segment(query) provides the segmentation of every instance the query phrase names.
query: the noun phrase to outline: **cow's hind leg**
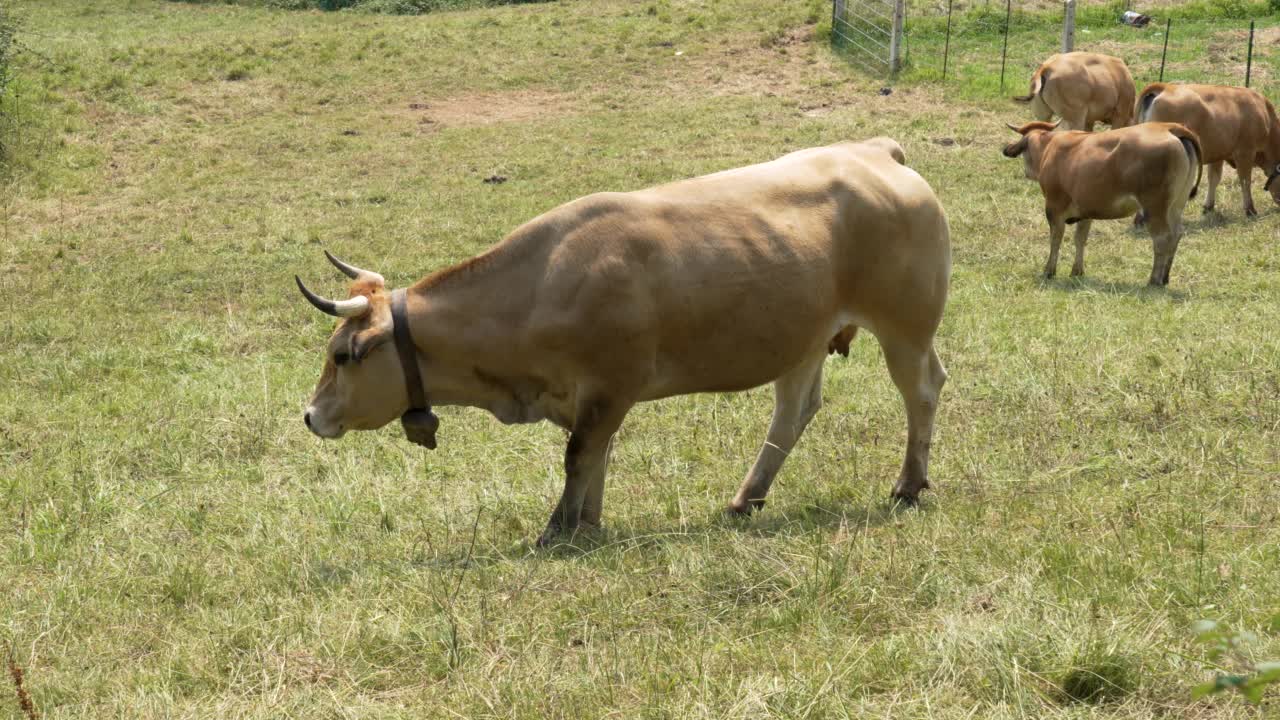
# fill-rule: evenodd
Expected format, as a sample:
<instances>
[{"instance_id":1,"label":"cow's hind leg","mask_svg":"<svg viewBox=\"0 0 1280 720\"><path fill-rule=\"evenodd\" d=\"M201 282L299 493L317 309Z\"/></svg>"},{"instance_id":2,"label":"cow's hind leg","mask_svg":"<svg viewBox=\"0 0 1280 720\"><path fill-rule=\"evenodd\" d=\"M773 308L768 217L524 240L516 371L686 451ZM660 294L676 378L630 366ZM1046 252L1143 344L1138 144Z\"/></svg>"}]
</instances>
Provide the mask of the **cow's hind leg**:
<instances>
[{"instance_id":1,"label":"cow's hind leg","mask_svg":"<svg viewBox=\"0 0 1280 720\"><path fill-rule=\"evenodd\" d=\"M1172 265L1182 234L1181 213L1181 204L1177 211L1169 210L1151 213L1151 221L1149 225L1153 246L1153 266L1149 284L1155 286L1164 286L1168 284Z\"/></svg>"},{"instance_id":2,"label":"cow's hind leg","mask_svg":"<svg viewBox=\"0 0 1280 720\"><path fill-rule=\"evenodd\" d=\"M890 374L904 401L908 424L907 447L900 475L893 490L893 498L913 504L922 490L929 487L927 472L935 417L941 390L947 378L947 374L930 341L922 343L890 335L879 337L883 349Z\"/></svg>"},{"instance_id":3,"label":"cow's hind leg","mask_svg":"<svg viewBox=\"0 0 1280 720\"><path fill-rule=\"evenodd\" d=\"M610 443L631 404L595 397L580 404L572 429L565 456L565 486L560 500L537 543L541 546L549 545L559 533L576 531L584 519L593 526L599 522Z\"/></svg>"},{"instance_id":4,"label":"cow's hind leg","mask_svg":"<svg viewBox=\"0 0 1280 720\"><path fill-rule=\"evenodd\" d=\"M762 507L771 485L789 453L793 449L807 425L821 407L822 369L826 354L825 349L813 354L793 369L775 381L775 408L766 440L729 507L731 514L748 514Z\"/></svg>"},{"instance_id":5,"label":"cow's hind leg","mask_svg":"<svg viewBox=\"0 0 1280 720\"><path fill-rule=\"evenodd\" d=\"M1065 219L1058 214L1048 212L1046 213L1050 226L1050 252L1044 268L1043 274L1046 279L1051 279L1056 275L1060 246L1065 230Z\"/></svg>"}]
</instances>

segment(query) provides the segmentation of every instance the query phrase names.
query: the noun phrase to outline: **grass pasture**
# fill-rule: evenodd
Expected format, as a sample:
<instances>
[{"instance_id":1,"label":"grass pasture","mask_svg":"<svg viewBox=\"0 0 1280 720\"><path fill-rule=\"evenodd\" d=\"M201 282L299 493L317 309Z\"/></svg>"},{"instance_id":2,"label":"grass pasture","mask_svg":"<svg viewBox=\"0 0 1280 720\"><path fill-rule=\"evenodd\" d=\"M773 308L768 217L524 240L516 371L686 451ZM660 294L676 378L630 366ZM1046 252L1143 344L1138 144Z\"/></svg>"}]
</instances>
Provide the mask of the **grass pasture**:
<instances>
[{"instance_id":1,"label":"grass pasture","mask_svg":"<svg viewBox=\"0 0 1280 720\"><path fill-rule=\"evenodd\" d=\"M1192 208L1168 289L1146 289L1151 241L1122 222L1095 222L1084 279L1040 280L1048 236L1038 189L998 153L1023 109L973 88L905 82L887 97L825 45L826 2L576 0L401 17L153 0L35 0L15 4L30 46L12 91L29 114L31 154L0 194L0 645L23 669L41 718L598 718L1263 718L1277 713L1275 691L1262 709L1225 696L1193 703L1189 689L1207 676L1189 626L1204 616L1256 631L1280 604L1280 210L1254 186L1261 217L1245 221L1234 181L1224 182L1216 216ZM620 431L607 488L604 530L547 552L530 547L560 491L564 434L549 425L506 427L479 411L442 407L439 451L408 446L395 426L328 444L311 437L300 420L332 323L297 295L294 273L329 295L344 287L320 253L324 247L401 285L480 251L535 214L591 191L632 189L772 158L796 148L883 134L897 138L949 210L955 273L938 349L950 373L937 424L929 491L919 509L893 510L886 502L905 445L905 418L874 341L861 334L849 358L828 361L824 406L782 472L765 513L738 523L719 516L766 434L772 391L685 397L639 407ZM1261 630L1248 655L1280 657L1280 639ZM1268 79L1280 72L1274 45L1254 59ZM0 688L0 717L23 718L9 687Z\"/></svg>"}]
</instances>

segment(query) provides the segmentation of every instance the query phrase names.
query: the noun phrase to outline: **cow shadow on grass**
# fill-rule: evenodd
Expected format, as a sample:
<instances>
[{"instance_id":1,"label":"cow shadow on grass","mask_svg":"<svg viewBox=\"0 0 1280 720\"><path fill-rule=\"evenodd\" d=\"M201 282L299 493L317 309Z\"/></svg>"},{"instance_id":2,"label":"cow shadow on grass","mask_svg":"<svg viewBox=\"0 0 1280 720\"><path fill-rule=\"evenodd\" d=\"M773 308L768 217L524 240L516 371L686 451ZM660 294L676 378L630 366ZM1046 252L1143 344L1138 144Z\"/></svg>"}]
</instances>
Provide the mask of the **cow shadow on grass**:
<instances>
[{"instance_id":1,"label":"cow shadow on grass","mask_svg":"<svg viewBox=\"0 0 1280 720\"><path fill-rule=\"evenodd\" d=\"M470 530L416 543L410 557L392 564L453 578L453 583L470 571L486 569L503 564L556 560L578 560L636 552L649 553L672 547L690 546L735 535L760 538L802 536L815 532L833 532L843 527L851 534L893 524L902 525L933 511L935 500L927 494L914 506L883 498L858 498L834 494L823 496L810 496L794 503L783 500L749 516L730 516L721 507L707 508L699 516L682 521L664 517L658 507L635 523L610 523L607 505L605 526L563 535L547 547L536 547L537 533L520 521L521 528L504 531L493 525L503 521L483 512Z\"/></svg>"},{"instance_id":2,"label":"cow shadow on grass","mask_svg":"<svg viewBox=\"0 0 1280 720\"><path fill-rule=\"evenodd\" d=\"M1165 297L1179 303L1187 301L1189 297L1185 291L1167 286L1153 286L1148 283L1109 279L1089 275L1085 276L1049 279L1039 278L1039 285L1043 289L1066 293L1090 292L1121 296L1131 296L1139 298L1150 298ZM1175 260L1171 283L1177 283L1177 265Z\"/></svg>"},{"instance_id":3,"label":"cow shadow on grass","mask_svg":"<svg viewBox=\"0 0 1280 720\"><path fill-rule=\"evenodd\" d=\"M772 506L750 516L732 516L720 509L707 511L701 520L676 524L660 522L606 526L562 538L548 547L537 550L540 556L564 558L584 557L605 552L629 551L642 548L657 548L704 543L709 534L732 533L753 537L770 537L801 536L817 531L832 531L843 527L854 533L861 529L876 528L897 522L909 522L910 518L932 511L933 502L926 498L911 506L890 499L876 500L864 505L853 505L840 501L824 499L798 506Z\"/></svg>"}]
</instances>

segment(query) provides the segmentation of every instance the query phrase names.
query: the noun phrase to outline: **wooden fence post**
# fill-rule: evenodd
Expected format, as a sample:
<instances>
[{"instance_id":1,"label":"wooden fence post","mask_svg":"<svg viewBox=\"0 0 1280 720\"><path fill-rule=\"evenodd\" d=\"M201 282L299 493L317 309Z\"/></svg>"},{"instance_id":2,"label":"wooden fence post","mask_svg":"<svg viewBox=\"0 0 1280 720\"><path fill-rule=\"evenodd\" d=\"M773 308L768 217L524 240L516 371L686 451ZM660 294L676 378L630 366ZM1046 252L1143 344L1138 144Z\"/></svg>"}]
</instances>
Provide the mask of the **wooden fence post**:
<instances>
[{"instance_id":1,"label":"wooden fence post","mask_svg":"<svg viewBox=\"0 0 1280 720\"><path fill-rule=\"evenodd\" d=\"M896 75L901 68L904 24L905 20L905 0L894 0L894 6L892 20L892 28L890 40L890 74Z\"/></svg>"},{"instance_id":2,"label":"wooden fence post","mask_svg":"<svg viewBox=\"0 0 1280 720\"><path fill-rule=\"evenodd\" d=\"M1062 53L1072 52L1074 47L1075 22L1076 0L1065 0L1064 7L1064 18L1062 42Z\"/></svg>"}]
</instances>

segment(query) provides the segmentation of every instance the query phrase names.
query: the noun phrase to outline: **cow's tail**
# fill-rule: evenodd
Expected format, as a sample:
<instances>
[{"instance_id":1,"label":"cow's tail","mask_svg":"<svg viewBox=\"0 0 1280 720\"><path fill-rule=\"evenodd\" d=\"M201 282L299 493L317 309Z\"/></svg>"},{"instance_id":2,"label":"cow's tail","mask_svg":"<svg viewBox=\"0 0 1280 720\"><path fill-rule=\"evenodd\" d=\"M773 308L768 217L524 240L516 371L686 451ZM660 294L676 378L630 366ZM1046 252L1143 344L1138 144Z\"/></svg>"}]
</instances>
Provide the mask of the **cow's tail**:
<instances>
[{"instance_id":1,"label":"cow's tail","mask_svg":"<svg viewBox=\"0 0 1280 720\"><path fill-rule=\"evenodd\" d=\"M1203 168L1201 162L1203 155L1198 137L1192 130L1180 125L1174 125L1169 131L1180 140L1189 159L1196 172L1196 178L1188 196L1192 199L1196 196L1200 182Z\"/></svg>"},{"instance_id":2,"label":"cow's tail","mask_svg":"<svg viewBox=\"0 0 1280 720\"><path fill-rule=\"evenodd\" d=\"M1139 97L1137 105L1137 122L1141 123L1150 121L1151 111L1157 97L1165 90L1166 86L1164 83L1154 83L1146 87Z\"/></svg>"},{"instance_id":3,"label":"cow's tail","mask_svg":"<svg viewBox=\"0 0 1280 720\"><path fill-rule=\"evenodd\" d=\"M1048 79L1048 73L1046 69L1042 67L1036 70L1031 79L1030 90L1029 94L1022 96L1016 96L1012 98L1014 101L1022 103L1029 103L1038 95L1042 92Z\"/></svg>"}]
</instances>

